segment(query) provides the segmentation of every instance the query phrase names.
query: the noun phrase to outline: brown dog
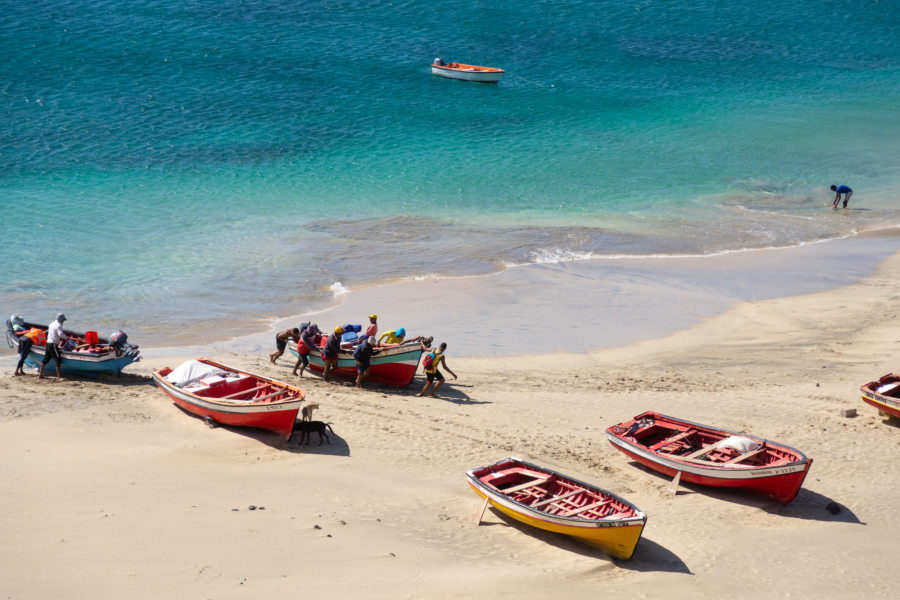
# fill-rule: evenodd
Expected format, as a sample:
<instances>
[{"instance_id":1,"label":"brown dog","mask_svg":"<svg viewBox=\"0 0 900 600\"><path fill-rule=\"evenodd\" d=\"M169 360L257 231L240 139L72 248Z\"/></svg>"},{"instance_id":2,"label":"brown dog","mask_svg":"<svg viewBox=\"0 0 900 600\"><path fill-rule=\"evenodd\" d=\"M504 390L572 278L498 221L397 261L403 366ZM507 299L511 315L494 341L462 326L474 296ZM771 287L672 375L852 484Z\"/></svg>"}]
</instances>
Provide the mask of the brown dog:
<instances>
[{"instance_id":1,"label":"brown dog","mask_svg":"<svg viewBox=\"0 0 900 600\"><path fill-rule=\"evenodd\" d=\"M307 404L302 407L302 421L310 421L314 410L319 408L319 404L315 402L312 402Z\"/></svg>"}]
</instances>

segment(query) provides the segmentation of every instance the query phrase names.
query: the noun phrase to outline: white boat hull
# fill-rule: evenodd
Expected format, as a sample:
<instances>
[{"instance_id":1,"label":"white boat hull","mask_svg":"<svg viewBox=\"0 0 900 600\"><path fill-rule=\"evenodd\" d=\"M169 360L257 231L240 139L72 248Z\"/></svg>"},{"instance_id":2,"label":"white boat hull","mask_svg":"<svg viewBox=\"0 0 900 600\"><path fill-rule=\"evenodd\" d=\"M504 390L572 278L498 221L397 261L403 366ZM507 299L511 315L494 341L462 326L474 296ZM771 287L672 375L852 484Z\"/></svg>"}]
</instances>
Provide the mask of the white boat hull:
<instances>
[{"instance_id":1,"label":"white boat hull","mask_svg":"<svg viewBox=\"0 0 900 600\"><path fill-rule=\"evenodd\" d=\"M477 82L494 83L498 82L503 75L504 71L500 70L494 71L482 71L471 69L453 69L432 64L431 68L434 75L461 80Z\"/></svg>"}]
</instances>

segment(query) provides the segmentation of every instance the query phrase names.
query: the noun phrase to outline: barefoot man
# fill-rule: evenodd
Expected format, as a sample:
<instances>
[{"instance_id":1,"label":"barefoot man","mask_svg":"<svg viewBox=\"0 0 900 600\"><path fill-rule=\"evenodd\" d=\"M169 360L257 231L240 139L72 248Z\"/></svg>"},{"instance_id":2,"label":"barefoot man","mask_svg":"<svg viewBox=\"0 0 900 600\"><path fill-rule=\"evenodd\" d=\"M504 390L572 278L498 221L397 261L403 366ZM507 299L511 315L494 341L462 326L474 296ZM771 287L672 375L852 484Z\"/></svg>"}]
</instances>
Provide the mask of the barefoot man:
<instances>
[{"instance_id":1,"label":"barefoot man","mask_svg":"<svg viewBox=\"0 0 900 600\"><path fill-rule=\"evenodd\" d=\"M298 328L294 328L290 329L286 329L276 334L276 352L270 354L269 356L271 364L275 364L276 360L283 354L286 348L288 340L297 341L300 337L300 332Z\"/></svg>"},{"instance_id":2,"label":"barefoot man","mask_svg":"<svg viewBox=\"0 0 900 600\"><path fill-rule=\"evenodd\" d=\"M427 381L426 385L418 395L421 396L428 394L430 388L430 395L434 398L437 391L445 381L445 379L439 369L441 365L453 376L454 380L458 377L449 367L446 363L444 354L447 347L447 343L441 343L437 351L435 351L431 366L425 370Z\"/></svg>"}]
</instances>

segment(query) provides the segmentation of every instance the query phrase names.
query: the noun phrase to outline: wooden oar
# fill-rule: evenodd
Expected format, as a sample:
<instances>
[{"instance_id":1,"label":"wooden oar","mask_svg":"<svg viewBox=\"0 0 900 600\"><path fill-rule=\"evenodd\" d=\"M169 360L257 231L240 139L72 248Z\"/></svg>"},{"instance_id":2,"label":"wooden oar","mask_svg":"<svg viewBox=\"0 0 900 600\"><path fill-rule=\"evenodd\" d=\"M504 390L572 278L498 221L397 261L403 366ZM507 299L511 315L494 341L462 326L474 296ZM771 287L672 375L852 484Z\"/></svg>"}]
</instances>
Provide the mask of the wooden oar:
<instances>
[{"instance_id":1,"label":"wooden oar","mask_svg":"<svg viewBox=\"0 0 900 600\"><path fill-rule=\"evenodd\" d=\"M478 514L476 525L480 525L483 518L484 513L489 503L489 497L485 495L485 499Z\"/></svg>"},{"instance_id":2,"label":"wooden oar","mask_svg":"<svg viewBox=\"0 0 900 600\"><path fill-rule=\"evenodd\" d=\"M675 477L671 483L667 486L667 491L673 495L677 495L678 485L679 487L682 472L678 471Z\"/></svg>"}]
</instances>

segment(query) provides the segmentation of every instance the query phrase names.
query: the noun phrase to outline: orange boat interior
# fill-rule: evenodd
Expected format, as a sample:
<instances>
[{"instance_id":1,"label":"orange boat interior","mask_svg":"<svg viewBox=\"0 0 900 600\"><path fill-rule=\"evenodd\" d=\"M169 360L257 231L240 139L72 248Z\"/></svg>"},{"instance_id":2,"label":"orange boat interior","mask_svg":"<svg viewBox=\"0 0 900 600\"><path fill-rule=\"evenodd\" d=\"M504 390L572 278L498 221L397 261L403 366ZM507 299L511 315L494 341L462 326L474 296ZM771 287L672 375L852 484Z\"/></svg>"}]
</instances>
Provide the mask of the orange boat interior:
<instances>
[{"instance_id":1,"label":"orange boat interior","mask_svg":"<svg viewBox=\"0 0 900 600\"><path fill-rule=\"evenodd\" d=\"M775 447L763 442L761 447L745 452L730 447L718 448L719 443L732 435L729 433L664 422L657 420L648 426L642 426L639 419L630 428L620 427L614 429L614 433L634 442L654 453L701 464L713 464L722 466L749 467L775 466L789 463L799 458L796 454L779 447Z\"/></svg>"},{"instance_id":2,"label":"orange boat interior","mask_svg":"<svg viewBox=\"0 0 900 600\"><path fill-rule=\"evenodd\" d=\"M470 71L499 72L503 72L503 69L481 66L465 64L461 63L452 62L445 65L434 65L440 67Z\"/></svg>"},{"instance_id":3,"label":"orange boat interior","mask_svg":"<svg viewBox=\"0 0 900 600\"><path fill-rule=\"evenodd\" d=\"M604 494L599 491L589 489L579 484L554 475L519 466L482 475L478 478L487 486L495 489L518 503L551 515L562 517L576 517L581 519L596 520L607 518L622 518L637 515L633 509L609 494Z\"/></svg>"}]
</instances>

